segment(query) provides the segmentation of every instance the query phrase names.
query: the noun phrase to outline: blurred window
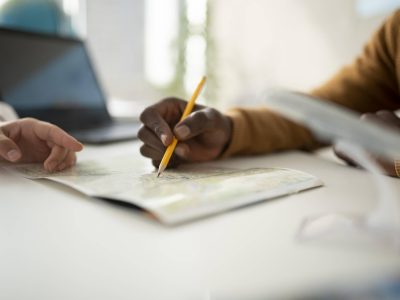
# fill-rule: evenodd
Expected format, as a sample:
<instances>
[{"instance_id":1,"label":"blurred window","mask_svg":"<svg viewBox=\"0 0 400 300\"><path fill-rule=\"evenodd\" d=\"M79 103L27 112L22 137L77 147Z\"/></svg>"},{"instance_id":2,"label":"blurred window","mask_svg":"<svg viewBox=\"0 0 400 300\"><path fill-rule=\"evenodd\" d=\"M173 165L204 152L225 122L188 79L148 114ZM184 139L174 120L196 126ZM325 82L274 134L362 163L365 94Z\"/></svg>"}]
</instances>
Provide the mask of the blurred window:
<instances>
[{"instance_id":1,"label":"blurred window","mask_svg":"<svg viewBox=\"0 0 400 300\"><path fill-rule=\"evenodd\" d=\"M10 0L6 1L2 0L0 8L0 26L5 27L22 30L31 31L68 36L75 36L76 34L73 28L73 15L79 7L75 6L75 10L72 9L71 3L79 3L79 0L69 0L65 1L55 0Z\"/></svg>"},{"instance_id":2,"label":"blurred window","mask_svg":"<svg viewBox=\"0 0 400 300\"><path fill-rule=\"evenodd\" d=\"M145 8L146 21L145 24L145 72L147 80L155 87L165 91L167 93L173 93L182 96L190 94L196 84L203 75L210 75L211 70L207 70L208 53L210 49L207 38L209 17L208 12L208 0L168 0L164 1L154 0L147 0Z\"/></svg>"}]
</instances>

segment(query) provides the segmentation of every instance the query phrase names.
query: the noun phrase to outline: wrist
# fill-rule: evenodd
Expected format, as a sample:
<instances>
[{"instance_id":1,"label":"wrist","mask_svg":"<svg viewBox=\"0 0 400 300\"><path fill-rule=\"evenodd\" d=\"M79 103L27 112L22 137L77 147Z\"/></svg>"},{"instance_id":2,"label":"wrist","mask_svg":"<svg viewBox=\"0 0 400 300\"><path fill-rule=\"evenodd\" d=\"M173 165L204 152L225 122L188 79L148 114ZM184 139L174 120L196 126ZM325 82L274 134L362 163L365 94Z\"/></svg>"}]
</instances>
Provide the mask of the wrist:
<instances>
[{"instance_id":1,"label":"wrist","mask_svg":"<svg viewBox=\"0 0 400 300\"><path fill-rule=\"evenodd\" d=\"M221 149L221 151L219 155L218 156L219 158L223 156L224 156L224 154L229 147L231 143L232 138L233 126L233 121L230 116L224 115L223 116L224 120L225 134L225 140Z\"/></svg>"}]
</instances>

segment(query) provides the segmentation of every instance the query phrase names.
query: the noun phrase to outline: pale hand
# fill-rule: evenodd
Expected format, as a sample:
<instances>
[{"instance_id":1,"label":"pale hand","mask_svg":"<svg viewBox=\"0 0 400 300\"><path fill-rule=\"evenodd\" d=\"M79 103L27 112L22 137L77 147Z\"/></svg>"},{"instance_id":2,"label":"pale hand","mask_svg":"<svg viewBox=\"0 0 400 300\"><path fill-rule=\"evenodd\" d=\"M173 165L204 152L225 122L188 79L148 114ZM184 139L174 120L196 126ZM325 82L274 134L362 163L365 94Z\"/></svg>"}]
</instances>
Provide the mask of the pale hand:
<instances>
[{"instance_id":1,"label":"pale hand","mask_svg":"<svg viewBox=\"0 0 400 300\"><path fill-rule=\"evenodd\" d=\"M74 138L58 127L52 124L31 118L26 118L14 121L0 123L0 159L11 162L31 163L42 162L45 169L50 172L59 171L66 169L72 166L76 163L76 152L83 150L83 145Z\"/></svg>"}]
</instances>

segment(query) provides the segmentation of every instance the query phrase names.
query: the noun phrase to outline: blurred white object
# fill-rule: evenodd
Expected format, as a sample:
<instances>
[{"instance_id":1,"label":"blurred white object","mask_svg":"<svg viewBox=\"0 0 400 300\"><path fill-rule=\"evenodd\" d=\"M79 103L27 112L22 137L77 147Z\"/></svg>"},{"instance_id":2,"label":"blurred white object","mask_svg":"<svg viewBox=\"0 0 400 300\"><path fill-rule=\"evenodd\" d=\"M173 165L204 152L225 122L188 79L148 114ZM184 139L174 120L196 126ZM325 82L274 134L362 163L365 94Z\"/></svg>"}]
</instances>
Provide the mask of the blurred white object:
<instances>
[{"instance_id":1,"label":"blurred white object","mask_svg":"<svg viewBox=\"0 0 400 300\"><path fill-rule=\"evenodd\" d=\"M390 181L382 175L383 171L377 163L369 158L369 151L389 160L393 160L400 157L400 138L399 133L386 126L361 121L356 113L333 104L318 100L308 96L286 91L272 91L267 94L266 101L271 108L289 118L306 126L324 140L334 143L353 160L371 173L379 191L376 207L373 211L365 215L346 215L338 213L332 213L306 218L299 229L298 236L300 240L320 239L334 236L334 239L345 240L353 242L364 242L366 237L376 244L393 246L400 251L400 208L398 200L398 195L394 193Z\"/></svg>"},{"instance_id":2,"label":"blurred white object","mask_svg":"<svg viewBox=\"0 0 400 300\"><path fill-rule=\"evenodd\" d=\"M360 146L366 150L389 160L400 159L400 140L398 131L394 130L390 127L379 124L367 122L362 122L358 114L346 108L327 101L320 101L315 98L302 94L291 92L284 90L270 90L265 97L265 103L271 108L296 122L303 124L313 131L316 136L333 144L342 141L348 142Z\"/></svg>"},{"instance_id":3,"label":"blurred white object","mask_svg":"<svg viewBox=\"0 0 400 300\"><path fill-rule=\"evenodd\" d=\"M400 252L400 209L398 200L398 196L385 176L381 175L383 171L379 165L370 159L370 157L366 151L358 146L348 143L338 143L337 148L346 153L350 158L358 163L372 174L378 190L378 197L376 207L370 212L364 215L336 213L330 213L317 216L307 217L302 223L297 234L297 238L301 241L319 240L330 241L338 241L372 247L378 246L391 247Z\"/></svg>"},{"instance_id":4,"label":"blurred white object","mask_svg":"<svg viewBox=\"0 0 400 300\"><path fill-rule=\"evenodd\" d=\"M18 117L16 113L12 107L5 103L4 102L0 102L0 122L3 121L10 121L18 119Z\"/></svg>"},{"instance_id":5,"label":"blurred white object","mask_svg":"<svg viewBox=\"0 0 400 300\"><path fill-rule=\"evenodd\" d=\"M397 202L398 195L394 193L392 188L388 181L385 181L386 177L381 175L384 173L380 165L378 165L375 161L371 159L367 152L359 146L345 142L340 142L335 146L338 150L348 155L361 166L370 172L373 176L378 189L378 196L380 197L375 210L369 214L366 220L367 224L365 225L381 230L391 230L394 228L400 232L400 208Z\"/></svg>"}]
</instances>

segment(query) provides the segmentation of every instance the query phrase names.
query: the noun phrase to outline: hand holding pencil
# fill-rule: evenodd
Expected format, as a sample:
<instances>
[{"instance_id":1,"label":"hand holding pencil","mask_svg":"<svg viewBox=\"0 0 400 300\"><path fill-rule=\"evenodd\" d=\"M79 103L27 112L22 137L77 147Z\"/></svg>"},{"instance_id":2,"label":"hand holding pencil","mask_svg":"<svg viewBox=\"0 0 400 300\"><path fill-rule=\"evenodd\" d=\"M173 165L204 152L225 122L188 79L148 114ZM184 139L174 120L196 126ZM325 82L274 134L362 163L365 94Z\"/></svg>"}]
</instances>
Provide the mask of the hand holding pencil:
<instances>
[{"instance_id":1,"label":"hand holding pencil","mask_svg":"<svg viewBox=\"0 0 400 300\"><path fill-rule=\"evenodd\" d=\"M195 91L190 99L187 104L180 120L181 121L183 121L192 111L194 107L196 99L197 99L203 88L206 81L206 77L203 77L197 87ZM174 136L172 142L167 148L160 163L158 170L157 177L159 177L163 171L167 168L169 162L175 150L178 140Z\"/></svg>"},{"instance_id":2,"label":"hand holding pencil","mask_svg":"<svg viewBox=\"0 0 400 300\"><path fill-rule=\"evenodd\" d=\"M176 139L176 147L168 164L167 162L168 167L174 167L181 163L188 162L200 162L212 160L218 158L230 142L232 129L231 120L226 116L215 109L199 105L193 105L193 110L188 114L186 118L182 118L184 111L189 102L175 98L167 98L145 109L140 116L141 121L143 125L138 134L139 139L143 142L140 151L142 155L151 159L155 167L159 167L166 150L174 141L174 136Z\"/></svg>"}]
</instances>

